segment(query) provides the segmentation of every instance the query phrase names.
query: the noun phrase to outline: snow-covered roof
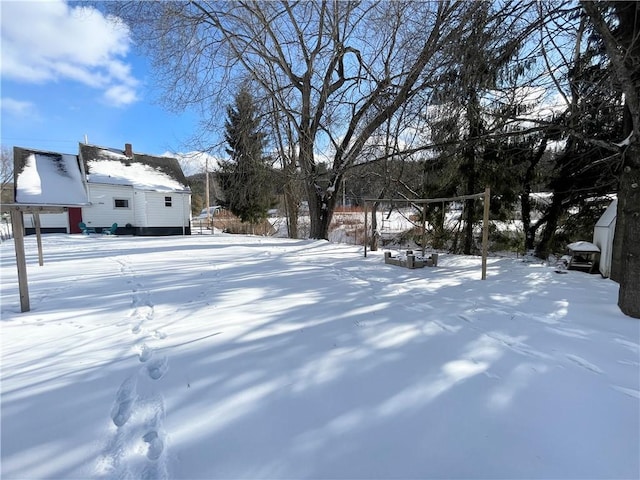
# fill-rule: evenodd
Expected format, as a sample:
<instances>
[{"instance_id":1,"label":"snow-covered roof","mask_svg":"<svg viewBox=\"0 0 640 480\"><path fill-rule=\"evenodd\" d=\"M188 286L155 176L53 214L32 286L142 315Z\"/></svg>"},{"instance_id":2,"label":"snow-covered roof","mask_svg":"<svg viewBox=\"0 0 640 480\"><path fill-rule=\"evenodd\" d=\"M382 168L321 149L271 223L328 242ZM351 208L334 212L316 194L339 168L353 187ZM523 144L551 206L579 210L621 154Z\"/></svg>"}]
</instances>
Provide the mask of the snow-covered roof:
<instances>
[{"instance_id":1,"label":"snow-covered roof","mask_svg":"<svg viewBox=\"0 0 640 480\"><path fill-rule=\"evenodd\" d=\"M15 201L20 204L49 205L61 205L65 206L84 205L89 203L87 194L83 181L78 157L75 155L33 150L14 146L16 196Z\"/></svg>"},{"instance_id":2,"label":"snow-covered roof","mask_svg":"<svg viewBox=\"0 0 640 480\"><path fill-rule=\"evenodd\" d=\"M595 226L596 228L603 227L607 228L612 225L616 218L617 214L617 198L610 204L597 222Z\"/></svg>"},{"instance_id":3,"label":"snow-covered roof","mask_svg":"<svg viewBox=\"0 0 640 480\"><path fill-rule=\"evenodd\" d=\"M84 144L80 144L80 156L85 166L88 183L128 185L141 190L147 190L163 192L178 191L190 191L178 160L168 157L158 157L142 154L134 154L129 158L124 151Z\"/></svg>"},{"instance_id":4,"label":"snow-covered roof","mask_svg":"<svg viewBox=\"0 0 640 480\"><path fill-rule=\"evenodd\" d=\"M584 241L577 241L579 242L574 242L568 245L567 248L572 251L577 252L600 252L600 248L594 244L590 242Z\"/></svg>"}]
</instances>

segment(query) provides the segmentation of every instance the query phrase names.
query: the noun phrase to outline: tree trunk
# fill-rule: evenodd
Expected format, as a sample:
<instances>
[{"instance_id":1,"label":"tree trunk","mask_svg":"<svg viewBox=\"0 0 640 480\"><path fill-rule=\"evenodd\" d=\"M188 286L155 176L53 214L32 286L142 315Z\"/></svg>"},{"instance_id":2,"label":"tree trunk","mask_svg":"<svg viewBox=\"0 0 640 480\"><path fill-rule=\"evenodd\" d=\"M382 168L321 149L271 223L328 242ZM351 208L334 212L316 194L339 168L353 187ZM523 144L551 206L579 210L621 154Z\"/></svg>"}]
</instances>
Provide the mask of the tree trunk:
<instances>
[{"instance_id":1,"label":"tree trunk","mask_svg":"<svg viewBox=\"0 0 640 480\"><path fill-rule=\"evenodd\" d=\"M601 35L608 55L625 96L626 109L625 128L630 128L626 150L623 154L623 165L618 194L618 203L614 250L619 249L621 259L615 272L620 284L618 306L624 314L640 319L640 240L640 162L640 75L640 44L638 40L640 25L638 18L640 7L637 2L611 2L618 16L619 24L616 34L607 24L599 7L603 4L582 0L581 4L594 27Z\"/></svg>"},{"instance_id":2,"label":"tree trunk","mask_svg":"<svg viewBox=\"0 0 640 480\"><path fill-rule=\"evenodd\" d=\"M465 147L464 152L464 162L461 169L462 175L465 181L465 194L475 194L476 180L475 149L473 143ZM464 201L464 209L463 254L469 255L472 253L473 239L473 229L475 214L475 200L469 199Z\"/></svg>"},{"instance_id":3,"label":"tree trunk","mask_svg":"<svg viewBox=\"0 0 640 480\"><path fill-rule=\"evenodd\" d=\"M521 196L521 214L524 237L524 253L528 252L534 248L535 244L535 230L532 230L531 225L531 207L530 196L531 190L527 184L525 187Z\"/></svg>"},{"instance_id":4,"label":"tree trunk","mask_svg":"<svg viewBox=\"0 0 640 480\"><path fill-rule=\"evenodd\" d=\"M546 215L547 221L541 235L540 241L536 248L536 256L543 259L547 259L551 251L551 245L555 235L559 220L563 211L563 202L564 198L554 193L552 204L550 205Z\"/></svg>"},{"instance_id":5,"label":"tree trunk","mask_svg":"<svg viewBox=\"0 0 640 480\"><path fill-rule=\"evenodd\" d=\"M284 198L287 220L288 237L296 239L299 238L298 222L300 194L298 194L299 190L297 176L291 171L295 171L295 164L287 163L285 170L289 172L285 174Z\"/></svg>"},{"instance_id":6,"label":"tree trunk","mask_svg":"<svg viewBox=\"0 0 640 480\"><path fill-rule=\"evenodd\" d=\"M287 225L288 237L295 239L299 238L298 220L299 210L299 205L298 201L297 196L293 195L289 192L287 192L288 188L287 186L285 189L285 204L287 221Z\"/></svg>"},{"instance_id":7,"label":"tree trunk","mask_svg":"<svg viewBox=\"0 0 640 480\"><path fill-rule=\"evenodd\" d=\"M523 178L523 190L521 198L521 214L525 238L524 241L524 249L525 253L534 249L535 245L535 236L539 223L531 225L531 202L530 195L532 191L532 184L535 178L536 169L543 156L548 144L548 131L542 140L528 166Z\"/></svg>"},{"instance_id":8,"label":"tree trunk","mask_svg":"<svg viewBox=\"0 0 640 480\"><path fill-rule=\"evenodd\" d=\"M624 155L624 164L618 197L617 219L615 235L624 247L622 251L622 260L619 278L620 289L619 290L618 305L623 313L635 318L640 318L640 198L640 143L634 142L627 149Z\"/></svg>"},{"instance_id":9,"label":"tree trunk","mask_svg":"<svg viewBox=\"0 0 640 480\"><path fill-rule=\"evenodd\" d=\"M335 197L330 197L328 200L315 191L309 195L310 221L310 238L315 239L323 239L328 240L329 228L332 218L335 205Z\"/></svg>"},{"instance_id":10,"label":"tree trunk","mask_svg":"<svg viewBox=\"0 0 640 480\"><path fill-rule=\"evenodd\" d=\"M615 229L612 256L612 261L610 279L620 283L623 266L623 242L621 241L626 225L627 217L624 215L626 199L621 190L622 186L622 178L618 188L618 199L616 225ZM630 135L633 130L633 118L627 105L624 110L623 123L623 134ZM631 150L629 149L625 154L622 160L630 161ZM623 168L622 176L626 173Z\"/></svg>"},{"instance_id":11,"label":"tree trunk","mask_svg":"<svg viewBox=\"0 0 640 480\"><path fill-rule=\"evenodd\" d=\"M430 210L426 210L427 206L425 206L425 211L429 211L428 219L428 223L432 226L433 230L432 247L437 250L443 249L445 246L445 216L446 210L443 202L442 206L437 206L433 203Z\"/></svg>"},{"instance_id":12,"label":"tree trunk","mask_svg":"<svg viewBox=\"0 0 640 480\"><path fill-rule=\"evenodd\" d=\"M378 202L374 202L372 206L371 213L371 230L370 251L377 251L378 249L379 237L380 235L378 231L377 218Z\"/></svg>"},{"instance_id":13,"label":"tree trunk","mask_svg":"<svg viewBox=\"0 0 640 480\"><path fill-rule=\"evenodd\" d=\"M474 200L465 200L464 230L463 237L463 253L469 256L472 252L473 240L474 208Z\"/></svg>"},{"instance_id":14,"label":"tree trunk","mask_svg":"<svg viewBox=\"0 0 640 480\"><path fill-rule=\"evenodd\" d=\"M480 107L478 93L474 88L470 88L468 94L469 99L466 109L466 116L469 123L469 136L463 151L464 162L461 169L461 172L465 180L466 194L471 195L476 193L478 172L477 170L479 155L480 142L479 138L483 131L482 119L480 117ZM465 213L464 217L465 221L464 230L463 253L467 255L471 254L473 250L473 229L475 218L475 200L471 199L465 201Z\"/></svg>"}]
</instances>

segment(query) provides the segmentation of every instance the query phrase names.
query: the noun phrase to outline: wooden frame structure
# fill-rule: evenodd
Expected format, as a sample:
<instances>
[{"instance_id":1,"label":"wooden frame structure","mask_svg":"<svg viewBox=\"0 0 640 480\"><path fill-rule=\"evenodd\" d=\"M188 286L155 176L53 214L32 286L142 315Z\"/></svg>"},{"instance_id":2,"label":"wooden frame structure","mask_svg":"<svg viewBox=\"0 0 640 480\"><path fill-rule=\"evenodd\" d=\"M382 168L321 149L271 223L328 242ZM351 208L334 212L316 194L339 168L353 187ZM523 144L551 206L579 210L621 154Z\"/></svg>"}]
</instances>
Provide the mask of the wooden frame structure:
<instances>
[{"instance_id":1,"label":"wooden frame structure","mask_svg":"<svg viewBox=\"0 0 640 480\"><path fill-rule=\"evenodd\" d=\"M68 210L68 207L78 205L55 205L25 204L15 203L13 204L3 204L1 209L10 211L11 217L18 275L19 292L21 308L21 312L26 312L30 311L30 304L27 275L25 248L24 247L24 222L23 217L24 213L33 215L36 234L38 253L39 266L43 266L43 256L42 241L40 225L40 213L62 213Z\"/></svg>"},{"instance_id":2,"label":"wooden frame structure","mask_svg":"<svg viewBox=\"0 0 640 480\"><path fill-rule=\"evenodd\" d=\"M419 205L426 204L475 199L483 199L484 206L483 215L482 240L482 280L486 279L487 258L488 250L488 229L489 215L490 189L488 186L483 193L444 198L422 199L383 199L364 198L364 213L365 217L364 236L364 256L367 257L368 234L368 207L369 203L380 202L385 202L396 203L400 202ZM423 215L422 222L423 239L426 231L425 224L426 220ZM423 257L424 255L424 244L427 242L423 242Z\"/></svg>"}]
</instances>

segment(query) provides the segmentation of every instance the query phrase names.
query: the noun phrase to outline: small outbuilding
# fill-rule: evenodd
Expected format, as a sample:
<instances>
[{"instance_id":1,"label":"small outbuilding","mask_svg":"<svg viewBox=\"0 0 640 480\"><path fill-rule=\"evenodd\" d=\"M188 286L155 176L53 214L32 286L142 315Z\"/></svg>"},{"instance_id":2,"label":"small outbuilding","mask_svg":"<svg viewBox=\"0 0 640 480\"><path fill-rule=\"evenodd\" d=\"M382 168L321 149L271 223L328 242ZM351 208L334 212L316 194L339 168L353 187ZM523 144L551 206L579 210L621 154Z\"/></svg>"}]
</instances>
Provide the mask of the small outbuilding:
<instances>
[{"instance_id":1,"label":"small outbuilding","mask_svg":"<svg viewBox=\"0 0 640 480\"><path fill-rule=\"evenodd\" d=\"M617 214L617 200L613 200L607 208L594 227L593 243L600 249L599 270L602 276L606 278L610 277L611 273L614 235L615 231Z\"/></svg>"}]
</instances>

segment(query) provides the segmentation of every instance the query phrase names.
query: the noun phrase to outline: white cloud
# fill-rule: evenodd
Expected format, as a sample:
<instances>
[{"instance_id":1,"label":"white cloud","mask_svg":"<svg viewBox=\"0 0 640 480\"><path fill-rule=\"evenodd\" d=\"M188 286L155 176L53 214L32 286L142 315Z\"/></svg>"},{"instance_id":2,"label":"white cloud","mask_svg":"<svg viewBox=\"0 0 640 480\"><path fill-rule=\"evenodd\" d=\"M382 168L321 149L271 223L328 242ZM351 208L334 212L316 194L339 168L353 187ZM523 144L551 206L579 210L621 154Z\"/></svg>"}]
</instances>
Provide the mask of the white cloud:
<instances>
[{"instance_id":1,"label":"white cloud","mask_svg":"<svg viewBox=\"0 0 640 480\"><path fill-rule=\"evenodd\" d=\"M108 103L117 106L124 106L135 102L137 98L135 90L132 86L124 84L119 85L115 85L108 88L105 92L104 96Z\"/></svg>"},{"instance_id":2,"label":"white cloud","mask_svg":"<svg viewBox=\"0 0 640 480\"><path fill-rule=\"evenodd\" d=\"M36 107L32 102L22 101L6 97L3 97L0 101L2 112L15 117L24 118L35 118L38 116Z\"/></svg>"},{"instance_id":3,"label":"white cloud","mask_svg":"<svg viewBox=\"0 0 640 480\"><path fill-rule=\"evenodd\" d=\"M60 80L72 80L104 91L106 100L112 104L123 105L137 101L136 89L138 82L132 75L130 66L123 61L131 45L130 32L126 25L115 23L94 8L85 6L71 7L61 0L52 0L41 2L2 2L1 29L2 55L0 71L3 78L32 83L42 83Z\"/></svg>"}]
</instances>

